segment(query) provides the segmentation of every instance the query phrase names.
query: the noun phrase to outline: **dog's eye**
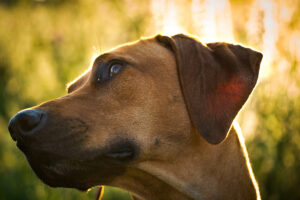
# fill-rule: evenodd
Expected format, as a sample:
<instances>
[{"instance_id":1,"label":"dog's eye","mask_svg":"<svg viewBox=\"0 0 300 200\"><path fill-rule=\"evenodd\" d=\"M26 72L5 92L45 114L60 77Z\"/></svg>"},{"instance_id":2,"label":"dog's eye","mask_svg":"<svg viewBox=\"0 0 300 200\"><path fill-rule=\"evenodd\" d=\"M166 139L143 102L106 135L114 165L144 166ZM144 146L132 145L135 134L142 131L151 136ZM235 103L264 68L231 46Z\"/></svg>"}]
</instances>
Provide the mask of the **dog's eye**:
<instances>
[{"instance_id":1,"label":"dog's eye","mask_svg":"<svg viewBox=\"0 0 300 200\"><path fill-rule=\"evenodd\" d=\"M113 61L106 63L102 63L98 66L96 74L97 80L97 82L102 83L108 80L109 80L119 73L121 71L125 64L125 62L117 60L113 60Z\"/></svg>"},{"instance_id":2,"label":"dog's eye","mask_svg":"<svg viewBox=\"0 0 300 200\"><path fill-rule=\"evenodd\" d=\"M109 73L110 71L110 75L109 75L111 79L114 75L115 76L122 68L124 66L120 63L115 63L111 65L110 68Z\"/></svg>"}]
</instances>

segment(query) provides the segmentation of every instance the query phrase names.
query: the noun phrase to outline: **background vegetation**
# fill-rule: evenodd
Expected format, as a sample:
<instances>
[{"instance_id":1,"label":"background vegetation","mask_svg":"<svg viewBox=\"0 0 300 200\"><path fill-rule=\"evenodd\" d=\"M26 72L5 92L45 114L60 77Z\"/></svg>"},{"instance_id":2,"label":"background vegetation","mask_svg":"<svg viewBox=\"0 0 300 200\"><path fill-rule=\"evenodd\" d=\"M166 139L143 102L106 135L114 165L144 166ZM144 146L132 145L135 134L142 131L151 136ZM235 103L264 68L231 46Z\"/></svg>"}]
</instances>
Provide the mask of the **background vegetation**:
<instances>
[{"instance_id":1,"label":"background vegetation","mask_svg":"<svg viewBox=\"0 0 300 200\"><path fill-rule=\"evenodd\" d=\"M251 98L238 118L245 136L248 150L255 174L260 186L262 198L271 200L286 199L300 199L300 121L300 3L296 0L279 1L273 0L189 1L147 0L143 1L133 0L35 0L0 0L0 200L17 199L93 199L95 189L87 194L70 189L53 189L43 184L33 173L22 154L15 146L7 131L7 125L9 118L22 109L65 94L65 85L85 70L89 65L91 57L119 44L154 34L160 31L167 33L187 31L207 40L232 40L261 50L264 54L260 82ZM127 193L113 188L106 188L103 200L116 199L130 199ZM227 12L218 12L221 6ZM212 19L210 24L204 23ZM176 9L180 14L173 13ZM206 9L210 6L215 9Z\"/></svg>"}]
</instances>

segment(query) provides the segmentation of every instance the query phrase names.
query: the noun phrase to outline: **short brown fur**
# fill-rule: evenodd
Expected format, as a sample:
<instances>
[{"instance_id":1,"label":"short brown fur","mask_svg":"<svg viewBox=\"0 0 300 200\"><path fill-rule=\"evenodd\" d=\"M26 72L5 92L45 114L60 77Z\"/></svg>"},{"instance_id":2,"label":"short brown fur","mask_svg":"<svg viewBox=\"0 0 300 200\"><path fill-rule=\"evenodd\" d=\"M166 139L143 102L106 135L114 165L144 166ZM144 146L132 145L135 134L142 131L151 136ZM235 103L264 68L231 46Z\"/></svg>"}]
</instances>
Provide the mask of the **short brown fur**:
<instances>
[{"instance_id":1,"label":"short brown fur","mask_svg":"<svg viewBox=\"0 0 300 200\"><path fill-rule=\"evenodd\" d=\"M226 133L222 132L220 137L214 133L216 125L211 125L211 133L203 133L199 127L203 122L190 121L194 106L186 107L187 100L182 91L182 84L178 70L178 59L173 45L158 36L121 46L98 57L89 71L75 82L69 86L69 94L60 98L49 101L33 108L47 112L49 116L44 128L26 141L27 148L25 153L33 169L44 182L55 187L73 187L84 190L97 185L109 185L119 187L129 191L136 199L145 200L171 200L238 199L260 199L258 190L241 136L234 127L230 127L233 119L252 91L258 75L258 70L255 79L242 102L226 122ZM114 59L125 60L127 64L122 71L109 81L100 84L94 79L99 63ZM104 156L112 147L125 141L133 143L136 149L134 158L126 162L109 160ZM203 110L195 111L209 122L213 120ZM260 58L254 57L253 62ZM179 49L184 52L188 49Z\"/></svg>"}]
</instances>

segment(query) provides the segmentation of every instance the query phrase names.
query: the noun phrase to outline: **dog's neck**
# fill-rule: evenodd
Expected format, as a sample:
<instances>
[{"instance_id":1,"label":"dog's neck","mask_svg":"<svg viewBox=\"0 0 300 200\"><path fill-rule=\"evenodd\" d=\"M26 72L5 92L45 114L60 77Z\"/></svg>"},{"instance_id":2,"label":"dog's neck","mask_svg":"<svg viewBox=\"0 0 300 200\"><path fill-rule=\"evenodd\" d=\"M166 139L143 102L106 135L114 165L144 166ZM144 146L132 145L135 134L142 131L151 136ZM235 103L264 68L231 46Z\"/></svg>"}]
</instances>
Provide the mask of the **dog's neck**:
<instances>
[{"instance_id":1,"label":"dog's neck","mask_svg":"<svg viewBox=\"0 0 300 200\"><path fill-rule=\"evenodd\" d=\"M139 170L133 169L129 169L127 178L118 181L117 185L132 192L137 198L135 199L151 200L178 199L182 200L193 199L197 200L212 199L260 199L258 188L255 181L249 161L247 159L247 154L242 136L237 133L236 129L232 128L226 140L217 145L213 145L209 144L200 137L195 136L189 149L182 149L182 152L174 159L172 163L168 162L158 162L144 163L139 166Z\"/></svg>"}]
</instances>

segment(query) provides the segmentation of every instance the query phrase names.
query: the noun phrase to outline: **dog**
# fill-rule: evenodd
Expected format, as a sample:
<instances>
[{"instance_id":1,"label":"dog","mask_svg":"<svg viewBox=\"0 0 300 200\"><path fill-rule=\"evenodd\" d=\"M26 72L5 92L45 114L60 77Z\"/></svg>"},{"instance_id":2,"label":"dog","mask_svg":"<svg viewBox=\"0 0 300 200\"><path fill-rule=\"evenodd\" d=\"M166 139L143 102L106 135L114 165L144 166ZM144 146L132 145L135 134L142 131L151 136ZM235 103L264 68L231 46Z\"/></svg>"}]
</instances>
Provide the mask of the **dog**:
<instances>
[{"instance_id":1,"label":"dog","mask_svg":"<svg viewBox=\"0 0 300 200\"><path fill-rule=\"evenodd\" d=\"M67 95L17 113L9 122L9 130L19 149L23 151L30 165L38 177L45 183L53 187L64 187L86 190L94 186L107 185L118 187L129 191L136 200L164 200L249 199L260 199L259 189L253 174L243 139L236 126L231 123L250 95L257 82L262 54L246 47L225 43L213 43L203 44L191 36L180 34L171 37L159 35L123 45L97 57L90 69L69 85Z\"/></svg>"}]
</instances>

